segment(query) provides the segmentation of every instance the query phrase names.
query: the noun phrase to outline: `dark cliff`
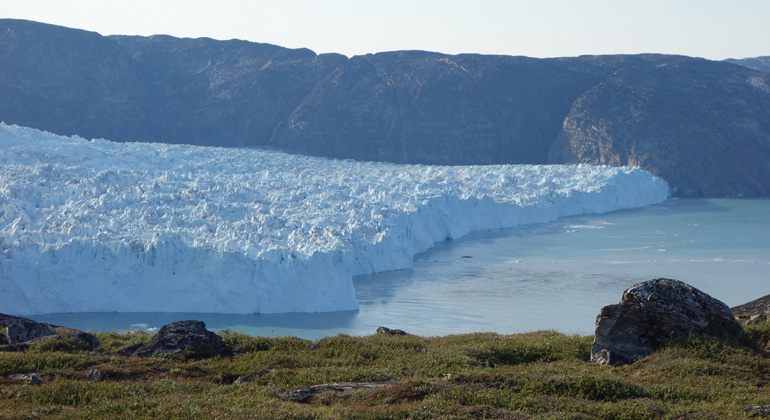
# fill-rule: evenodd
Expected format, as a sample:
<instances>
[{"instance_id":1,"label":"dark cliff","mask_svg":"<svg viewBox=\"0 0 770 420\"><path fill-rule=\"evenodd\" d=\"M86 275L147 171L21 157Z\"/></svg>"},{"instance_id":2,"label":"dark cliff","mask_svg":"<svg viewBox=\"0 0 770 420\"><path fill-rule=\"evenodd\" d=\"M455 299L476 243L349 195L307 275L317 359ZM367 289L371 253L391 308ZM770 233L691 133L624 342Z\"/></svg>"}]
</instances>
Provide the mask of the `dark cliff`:
<instances>
[{"instance_id":1,"label":"dark cliff","mask_svg":"<svg viewBox=\"0 0 770 420\"><path fill-rule=\"evenodd\" d=\"M158 123L153 109L147 105L153 102L153 92L132 58L124 48L99 34L31 22L0 19L0 113L0 121L43 129L60 134L99 137L121 132L124 138L141 139L152 137Z\"/></svg>"},{"instance_id":2,"label":"dark cliff","mask_svg":"<svg viewBox=\"0 0 770 420\"><path fill-rule=\"evenodd\" d=\"M676 56L652 55L583 57L548 59L504 56L448 55L413 50L351 57L235 40L181 39L165 36L110 36L27 21L0 19L0 121L83 137L102 137L118 141L157 141L203 145L265 147L313 155L406 163L457 164L528 163L586 163L640 166L666 178L679 195L766 195L770 193L770 74L728 63Z\"/></svg>"},{"instance_id":3,"label":"dark cliff","mask_svg":"<svg viewBox=\"0 0 770 420\"><path fill-rule=\"evenodd\" d=\"M767 195L770 191L770 74L764 74L730 64L676 56L645 55L641 56L585 58L600 63L608 63L614 70L575 101L551 150L549 162L582 162L598 164L639 166L663 177L671 184L675 194L687 196L743 194L748 195Z\"/></svg>"},{"instance_id":4,"label":"dark cliff","mask_svg":"<svg viewBox=\"0 0 770 420\"><path fill-rule=\"evenodd\" d=\"M276 133L270 144L279 148L329 156L406 163L454 164L545 163L549 150L574 99L600 80L597 75L562 65L557 60L543 60L521 57L466 55L453 56L414 51L385 53L355 57L336 69L308 95Z\"/></svg>"}]
</instances>

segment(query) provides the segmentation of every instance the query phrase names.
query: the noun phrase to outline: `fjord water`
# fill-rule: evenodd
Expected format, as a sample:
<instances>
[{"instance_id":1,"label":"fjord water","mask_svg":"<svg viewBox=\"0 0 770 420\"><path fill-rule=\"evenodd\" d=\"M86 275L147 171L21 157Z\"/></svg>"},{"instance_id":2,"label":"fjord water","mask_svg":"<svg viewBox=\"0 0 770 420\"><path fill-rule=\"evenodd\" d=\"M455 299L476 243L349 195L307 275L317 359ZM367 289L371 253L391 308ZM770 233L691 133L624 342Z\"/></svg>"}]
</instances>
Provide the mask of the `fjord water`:
<instances>
[{"instance_id":1,"label":"fjord water","mask_svg":"<svg viewBox=\"0 0 770 420\"><path fill-rule=\"evenodd\" d=\"M312 339L335 334L369 335L380 325L428 336L487 331L507 333L552 329L567 333L592 334L596 315L602 306L617 302L624 290L637 282L659 277L668 277L687 282L731 306L741 304L770 293L770 198L726 198L722 199L672 199L659 205L598 215L565 217L554 222L498 231L476 232L458 240L442 242L427 252L416 255L413 268L356 277L355 284L360 311L305 314L248 315L161 313L115 313L35 315L33 319L92 331L107 330L123 331L140 327L156 328L171 322L187 319L203 320L211 330L225 329L259 335L292 335Z\"/></svg>"}]
</instances>

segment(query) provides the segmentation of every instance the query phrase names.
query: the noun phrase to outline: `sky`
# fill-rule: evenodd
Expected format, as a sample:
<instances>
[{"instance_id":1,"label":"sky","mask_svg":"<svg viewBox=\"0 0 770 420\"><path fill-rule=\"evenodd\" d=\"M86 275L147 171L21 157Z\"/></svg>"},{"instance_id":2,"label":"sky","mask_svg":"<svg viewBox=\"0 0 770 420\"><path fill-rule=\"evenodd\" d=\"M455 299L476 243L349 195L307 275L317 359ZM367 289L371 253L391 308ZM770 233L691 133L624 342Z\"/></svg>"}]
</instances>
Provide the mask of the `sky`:
<instances>
[{"instance_id":1,"label":"sky","mask_svg":"<svg viewBox=\"0 0 770 420\"><path fill-rule=\"evenodd\" d=\"M468 53L558 57L592 54L625 54L648 53L679 54L716 60L770 55L770 0L389 0L385 1L355 0L120 0L3 0L0 17L25 19L94 31L104 35L142 35L165 34L180 37L207 37L222 40L234 38L295 48L308 48L318 53L336 52L349 56L396 50L426 50L451 54Z\"/></svg>"}]
</instances>

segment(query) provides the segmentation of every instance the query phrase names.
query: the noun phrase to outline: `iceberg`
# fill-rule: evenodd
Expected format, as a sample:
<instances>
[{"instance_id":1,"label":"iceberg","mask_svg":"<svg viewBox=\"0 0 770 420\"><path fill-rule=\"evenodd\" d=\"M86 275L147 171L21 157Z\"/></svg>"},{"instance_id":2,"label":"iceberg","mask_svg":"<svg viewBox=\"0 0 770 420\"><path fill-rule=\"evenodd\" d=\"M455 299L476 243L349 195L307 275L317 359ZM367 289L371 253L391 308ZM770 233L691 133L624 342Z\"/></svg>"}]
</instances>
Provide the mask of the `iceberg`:
<instances>
[{"instance_id":1,"label":"iceberg","mask_svg":"<svg viewBox=\"0 0 770 420\"><path fill-rule=\"evenodd\" d=\"M293 155L274 151L144 143L124 143L59 136L29 128L0 124L0 306L4 312L22 315L67 312L172 312L261 313L336 311L358 309L351 276L410 267L414 256L441 240L458 238L474 230L496 229L551 221L561 216L605 212L654 204L668 199L669 191L666 181L637 168L572 165L425 166L336 160Z\"/></svg>"}]
</instances>

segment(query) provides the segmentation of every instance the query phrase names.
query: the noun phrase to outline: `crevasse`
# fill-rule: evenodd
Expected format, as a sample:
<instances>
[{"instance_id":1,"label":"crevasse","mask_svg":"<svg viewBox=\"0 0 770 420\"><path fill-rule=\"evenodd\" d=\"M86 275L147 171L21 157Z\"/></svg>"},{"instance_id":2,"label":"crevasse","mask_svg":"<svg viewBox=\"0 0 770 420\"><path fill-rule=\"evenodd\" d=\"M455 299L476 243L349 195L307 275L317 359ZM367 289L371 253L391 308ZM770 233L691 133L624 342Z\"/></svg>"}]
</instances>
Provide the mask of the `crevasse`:
<instances>
[{"instance_id":1,"label":"crevasse","mask_svg":"<svg viewBox=\"0 0 770 420\"><path fill-rule=\"evenodd\" d=\"M291 155L272 151L141 143L124 143L63 137L27 128L0 124L0 309L15 314L121 311L251 313L308 312L357 309L352 275L410 267L413 255L446 238L458 238L474 230L495 229L549 221L567 215L604 212L659 203L669 197L667 182L637 168L512 165L476 166L428 166L344 161Z\"/></svg>"}]
</instances>

